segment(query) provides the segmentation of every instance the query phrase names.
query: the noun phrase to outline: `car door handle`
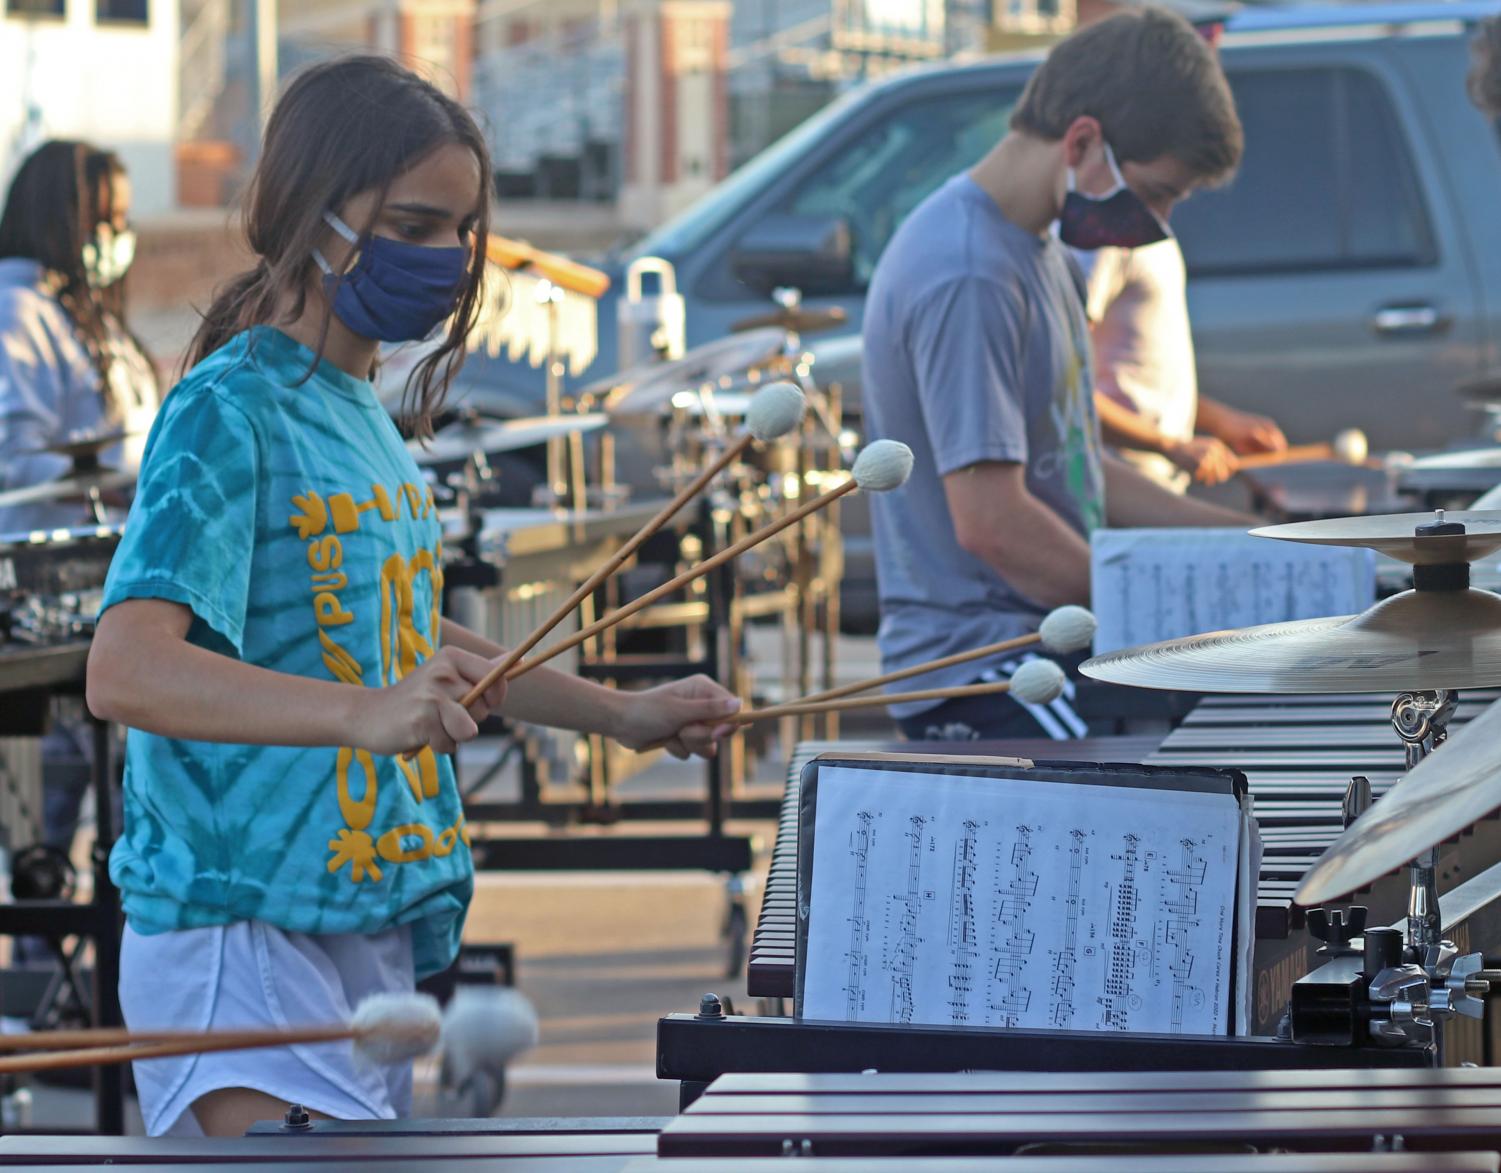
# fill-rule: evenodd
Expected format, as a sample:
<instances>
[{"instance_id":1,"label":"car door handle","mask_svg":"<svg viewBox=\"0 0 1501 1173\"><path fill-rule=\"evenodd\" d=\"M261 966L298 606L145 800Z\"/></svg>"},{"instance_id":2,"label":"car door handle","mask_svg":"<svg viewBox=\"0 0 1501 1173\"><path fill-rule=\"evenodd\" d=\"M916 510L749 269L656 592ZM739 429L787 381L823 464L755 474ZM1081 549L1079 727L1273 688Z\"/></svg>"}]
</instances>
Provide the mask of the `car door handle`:
<instances>
[{"instance_id":1,"label":"car door handle","mask_svg":"<svg viewBox=\"0 0 1501 1173\"><path fill-rule=\"evenodd\" d=\"M1372 320L1373 329L1377 334L1389 336L1398 335L1413 335L1435 333L1447 326L1448 322L1434 306L1426 304L1396 305L1383 307L1376 312Z\"/></svg>"}]
</instances>

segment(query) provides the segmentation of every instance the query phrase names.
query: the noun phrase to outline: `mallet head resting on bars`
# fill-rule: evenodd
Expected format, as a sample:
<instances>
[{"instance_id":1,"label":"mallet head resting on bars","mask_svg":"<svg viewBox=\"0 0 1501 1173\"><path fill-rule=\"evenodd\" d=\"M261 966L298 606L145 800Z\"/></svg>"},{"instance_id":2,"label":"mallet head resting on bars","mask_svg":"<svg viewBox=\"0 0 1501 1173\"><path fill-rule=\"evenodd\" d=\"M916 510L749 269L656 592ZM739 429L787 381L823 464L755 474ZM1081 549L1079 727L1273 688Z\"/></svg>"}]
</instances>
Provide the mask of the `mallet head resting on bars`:
<instances>
[{"instance_id":1,"label":"mallet head resting on bars","mask_svg":"<svg viewBox=\"0 0 1501 1173\"><path fill-rule=\"evenodd\" d=\"M1062 694L1065 677L1063 670L1052 661L1041 659L1026 661L1010 677L1010 695L1017 700L1030 704L1047 704Z\"/></svg>"},{"instance_id":2,"label":"mallet head resting on bars","mask_svg":"<svg viewBox=\"0 0 1501 1173\"><path fill-rule=\"evenodd\" d=\"M888 491L903 485L912 471L914 459L911 449L900 441L878 440L866 446L858 455L851 469L851 476L862 491Z\"/></svg>"},{"instance_id":3,"label":"mallet head resting on bars","mask_svg":"<svg viewBox=\"0 0 1501 1173\"><path fill-rule=\"evenodd\" d=\"M790 382L772 382L756 392L749 402L746 419L747 430L758 441L765 442L776 439L793 431L801 422L806 409L806 400L801 390Z\"/></svg>"},{"instance_id":4,"label":"mallet head resting on bars","mask_svg":"<svg viewBox=\"0 0 1501 1173\"><path fill-rule=\"evenodd\" d=\"M1050 612L1040 624L1038 633L1044 647L1057 654L1065 654L1085 649L1090 646L1097 628L1097 620L1088 609L1075 605L1064 605Z\"/></svg>"}]
</instances>

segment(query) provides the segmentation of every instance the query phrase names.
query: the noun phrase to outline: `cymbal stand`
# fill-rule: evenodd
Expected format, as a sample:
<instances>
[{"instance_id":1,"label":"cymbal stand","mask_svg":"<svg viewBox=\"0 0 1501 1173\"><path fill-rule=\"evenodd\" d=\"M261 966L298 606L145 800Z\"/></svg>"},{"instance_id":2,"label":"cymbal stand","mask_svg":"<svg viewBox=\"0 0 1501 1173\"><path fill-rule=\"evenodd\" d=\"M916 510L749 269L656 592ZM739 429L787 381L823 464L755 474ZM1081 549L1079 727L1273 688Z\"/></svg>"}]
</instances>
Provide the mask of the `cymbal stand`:
<instances>
[{"instance_id":1,"label":"cymbal stand","mask_svg":"<svg viewBox=\"0 0 1501 1173\"><path fill-rule=\"evenodd\" d=\"M1486 971L1480 953L1461 955L1453 942L1444 939L1436 877L1439 851L1435 845L1411 861L1409 906L1404 934L1396 929L1365 927L1366 908L1357 906L1342 910L1309 909L1309 928L1328 944L1318 952L1328 960L1295 983L1289 1013L1291 1038L1296 1042L1329 1045L1354 1045L1368 1038L1391 1045L1431 1046L1437 1066L1446 1060L1445 1024L1457 1016L1482 1018L1491 983L1501 980L1501 971ZM1445 742L1458 697L1454 689L1402 692L1393 702L1390 720L1404 744L1408 771ZM1345 821L1348 826L1369 805L1368 783L1357 777L1346 794Z\"/></svg>"},{"instance_id":2,"label":"cymbal stand","mask_svg":"<svg viewBox=\"0 0 1501 1173\"><path fill-rule=\"evenodd\" d=\"M1447 739L1447 724L1457 705L1457 693L1453 690L1404 692L1393 701L1391 721L1405 748L1406 768L1409 772ZM1411 886L1407 927L1409 948L1419 952L1442 943L1442 930L1436 878L1437 846L1430 848L1410 863Z\"/></svg>"}]
</instances>

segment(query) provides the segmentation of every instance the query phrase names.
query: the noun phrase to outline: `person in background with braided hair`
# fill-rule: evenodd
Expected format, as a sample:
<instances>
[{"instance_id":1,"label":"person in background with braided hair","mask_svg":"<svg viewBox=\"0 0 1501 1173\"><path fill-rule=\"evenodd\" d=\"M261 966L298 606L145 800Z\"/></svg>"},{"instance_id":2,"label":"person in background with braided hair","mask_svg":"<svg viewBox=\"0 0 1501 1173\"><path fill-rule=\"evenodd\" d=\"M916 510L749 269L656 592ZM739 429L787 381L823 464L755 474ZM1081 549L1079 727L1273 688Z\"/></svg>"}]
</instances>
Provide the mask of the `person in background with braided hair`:
<instances>
[{"instance_id":1,"label":"person in background with braided hair","mask_svg":"<svg viewBox=\"0 0 1501 1173\"><path fill-rule=\"evenodd\" d=\"M125 278L134 257L135 236L130 227L131 183L117 155L84 142L56 140L42 144L25 160L12 181L0 221L0 491L31 486L66 475L71 465L67 457L44 451L49 445L91 434L125 431L127 442L101 453L101 464L133 473L138 469L145 438L161 401L155 365L127 322ZM85 502L59 502L0 508L0 534L83 525L93 520Z\"/></svg>"},{"instance_id":2,"label":"person in background with braided hair","mask_svg":"<svg viewBox=\"0 0 1501 1173\"><path fill-rule=\"evenodd\" d=\"M124 167L116 154L81 141L54 140L42 144L25 160L12 181L0 219L0 491L30 487L68 474L70 460L46 447L85 435L124 431L127 439L101 452L101 464L134 474L161 398L155 364L129 326L126 310L126 276L134 256L135 238L130 228L131 186ZM52 728L43 742L43 842L61 852L70 849L90 775L92 739L76 700L57 701ZM95 522L88 503L81 499L0 507L0 536L79 526ZM23 958L50 958L50 948L24 938L17 952ZM113 520L123 520L126 498L117 494L106 498Z\"/></svg>"}]
</instances>

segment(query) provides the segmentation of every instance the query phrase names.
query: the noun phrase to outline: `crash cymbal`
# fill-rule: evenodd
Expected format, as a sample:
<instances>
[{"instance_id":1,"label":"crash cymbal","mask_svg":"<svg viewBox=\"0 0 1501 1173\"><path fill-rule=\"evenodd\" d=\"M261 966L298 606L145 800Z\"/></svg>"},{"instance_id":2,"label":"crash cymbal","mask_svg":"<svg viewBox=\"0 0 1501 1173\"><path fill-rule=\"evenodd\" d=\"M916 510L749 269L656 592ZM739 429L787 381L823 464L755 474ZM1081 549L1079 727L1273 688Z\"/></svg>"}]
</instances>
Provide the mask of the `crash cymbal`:
<instances>
[{"instance_id":1,"label":"crash cymbal","mask_svg":"<svg viewBox=\"0 0 1501 1173\"><path fill-rule=\"evenodd\" d=\"M88 498L91 491L105 492L132 487L136 478L131 474L109 469L95 469L78 472L57 479L0 493L0 508L32 504L54 502L60 503Z\"/></svg>"},{"instance_id":2,"label":"crash cymbal","mask_svg":"<svg viewBox=\"0 0 1501 1173\"><path fill-rule=\"evenodd\" d=\"M1364 887L1467 828L1501 806L1501 702L1495 702L1451 736L1447 742L1421 761L1336 839L1302 881L1294 900L1307 908L1328 902Z\"/></svg>"},{"instance_id":3,"label":"crash cymbal","mask_svg":"<svg viewBox=\"0 0 1501 1173\"><path fill-rule=\"evenodd\" d=\"M533 447L557 437L564 437L577 432L592 432L605 426L609 418L601 413L521 418L502 422L482 421L461 421L444 428L425 444L419 441L408 441L408 449L419 466L459 463L480 454L490 455Z\"/></svg>"},{"instance_id":4,"label":"crash cymbal","mask_svg":"<svg viewBox=\"0 0 1501 1173\"><path fill-rule=\"evenodd\" d=\"M846 311L839 307L816 308L794 307L779 307L776 311L744 318L730 325L731 331L737 333L756 329L771 328L803 334L809 334L830 330L844 325L848 319Z\"/></svg>"},{"instance_id":5,"label":"crash cymbal","mask_svg":"<svg viewBox=\"0 0 1501 1173\"><path fill-rule=\"evenodd\" d=\"M605 409L612 415L658 415L666 411L677 392L694 390L707 383L732 384L746 380L781 357L785 346L785 333L775 329L759 329L722 338L689 351L680 359L646 368L649 372L632 382L622 384L605 398Z\"/></svg>"},{"instance_id":6,"label":"crash cymbal","mask_svg":"<svg viewBox=\"0 0 1501 1173\"><path fill-rule=\"evenodd\" d=\"M31 454L52 453L66 456L75 460L92 458L96 459L100 453L123 442L135 434L122 429L117 429L109 432L75 436L31 451Z\"/></svg>"},{"instance_id":7,"label":"crash cymbal","mask_svg":"<svg viewBox=\"0 0 1501 1173\"><path fill-rule=\"evenodd\" d=\"M1130 686L1209 693L1351 693L1501 686L1501 595L1468 588L1464 590L1410 590L1383 600L1359 615L1288 622L1204 634L1121 650L1087 660L1079 670L1094 679Z\"/></svg>"},{"instance_id":8,"label":"crash cymbal","mask_svg":"<svg viewBox=\"0 0 1501 1173\"><path fill-rule=\"evenodd\" d=\"M1369 548L1414 566L1473 562L1501 549L1501 511L1438 511L1426 513L1403 513L1328 519L1262 527L1250 531L1253 536L1314 544ZM1418 536L1415 529L1438 522L1463 524L1466 533L1440 536Z\"/></svg>"}]
</instances>

